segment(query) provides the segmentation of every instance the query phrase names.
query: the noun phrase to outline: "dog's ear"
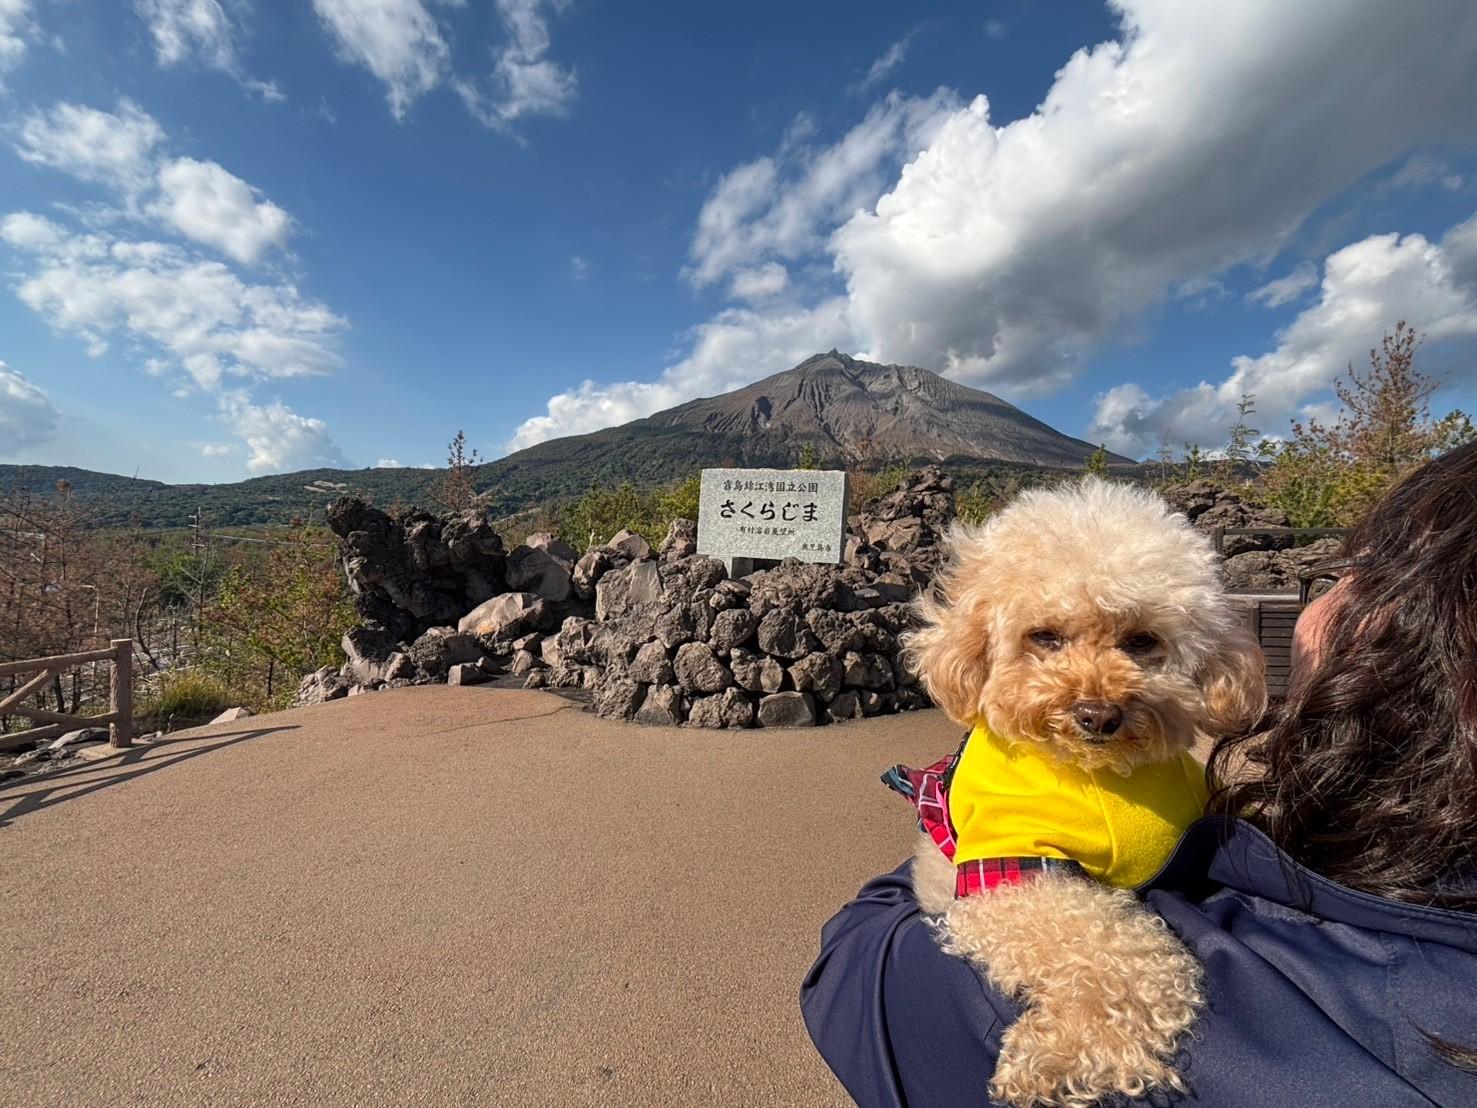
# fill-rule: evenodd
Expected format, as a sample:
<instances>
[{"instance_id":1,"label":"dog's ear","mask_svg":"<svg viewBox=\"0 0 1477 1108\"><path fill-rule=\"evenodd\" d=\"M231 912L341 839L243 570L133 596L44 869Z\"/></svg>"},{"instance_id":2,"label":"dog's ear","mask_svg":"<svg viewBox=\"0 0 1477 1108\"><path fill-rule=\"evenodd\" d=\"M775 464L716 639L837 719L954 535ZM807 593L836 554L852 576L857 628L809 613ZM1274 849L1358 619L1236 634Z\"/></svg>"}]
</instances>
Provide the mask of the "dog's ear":
<instances>
[{"instance_id":1,"label":"dog's ear","mask_svg":"<svg viewBox=\"0 0 1477 1108\"><path fill-rule=\"evenodd\" d=\"M953 561L938 574L934 588L915 601L914 614L920 626L903 638L908 662L935 704L957 722L971 727L981 719L984 687L989 669L988 615L990 606L980 584L987 578L969 557L961 557L960 547L973 547L978 532L957 528L949 537L955 548Z\"/></svg>"},{"instance_id":2,"label":"dog's ear","mask_svg":"<svg viewBox=\"0 0 1477 1108\"><path fill-rule=\"evenodd\" d=\"M1253 726L1264 714L1267 706L1266 661L1259 644L1247 629L1238 628L1229 634L1199 674L1206 716L1201 725L1203 730L1214 736L1239 733Z\"/></svg>"}]
</instances>

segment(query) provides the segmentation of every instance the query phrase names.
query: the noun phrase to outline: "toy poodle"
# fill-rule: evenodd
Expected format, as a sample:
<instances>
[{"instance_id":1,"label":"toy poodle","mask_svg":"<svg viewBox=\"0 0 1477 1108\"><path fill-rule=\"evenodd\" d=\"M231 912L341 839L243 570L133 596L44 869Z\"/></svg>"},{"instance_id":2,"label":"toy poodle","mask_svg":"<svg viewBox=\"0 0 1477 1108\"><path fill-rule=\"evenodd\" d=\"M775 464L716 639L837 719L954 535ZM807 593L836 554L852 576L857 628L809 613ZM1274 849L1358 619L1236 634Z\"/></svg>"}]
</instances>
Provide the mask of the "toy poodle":
<instances>
[{"instance_id":1,"label":"toy poodle","mask_svg":"<svg viewBox=\"0 0 1477 1108\"><path fill-rule=\"evenodd\" d=\"M1197 740L1245 729L1265 708L1264 656L1224 594L1211 545L1155 494L1089 477L1054 489L1028 491L982 525L955 525L949 536L950 560L918 607L920 627L905 641L909 657L937 706L972 730L957 754L921 771L896 766L883 779L915 803L924 833L912 873L920 907L936 919L944 949L970 960L997 989L1022 1003L1021 1016L1006 1030L989 1093L1010 1105L1086 1106L1108 1095L1184 1089L1174 1065L1178 1042L1202 1006L1199 962L1131 890L1153 876L1206 801L1203 771L1188 753Z\"/></svg>"}]
</instances>

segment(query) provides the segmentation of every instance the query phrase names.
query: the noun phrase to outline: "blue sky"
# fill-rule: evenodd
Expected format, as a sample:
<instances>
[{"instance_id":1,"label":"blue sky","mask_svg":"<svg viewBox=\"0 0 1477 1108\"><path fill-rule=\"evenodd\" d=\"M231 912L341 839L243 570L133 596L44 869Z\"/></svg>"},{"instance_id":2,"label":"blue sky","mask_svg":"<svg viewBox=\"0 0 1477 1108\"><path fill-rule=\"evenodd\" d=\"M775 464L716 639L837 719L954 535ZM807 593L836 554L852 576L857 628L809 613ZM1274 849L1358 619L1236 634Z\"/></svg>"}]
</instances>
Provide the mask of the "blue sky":
<instances>
[{"instance_id":1,"label":"blue sky","mask_svg":"<svg viewBox=\"0 0 1477 1108\"><path fill-rule=\"evenodd\" d=\"M598 0L0 0L0 460L78 465L172 481L219 481L315 465L438 464L459 427L486 458L556 435L591 430L754 380L828 348L924 366L1004 396L1063 430L1142 456L1164 441L1216 443L1241 392L1255 392L1264 431L1328 409L1333 378L1402 316L1427 335L1423 364L1447 382L1437 404L1477 407L1477 10L1463 0L1430 0L1395 24L1378 0L1062 3L618 5Z\"/></svg>"}]
</instances>

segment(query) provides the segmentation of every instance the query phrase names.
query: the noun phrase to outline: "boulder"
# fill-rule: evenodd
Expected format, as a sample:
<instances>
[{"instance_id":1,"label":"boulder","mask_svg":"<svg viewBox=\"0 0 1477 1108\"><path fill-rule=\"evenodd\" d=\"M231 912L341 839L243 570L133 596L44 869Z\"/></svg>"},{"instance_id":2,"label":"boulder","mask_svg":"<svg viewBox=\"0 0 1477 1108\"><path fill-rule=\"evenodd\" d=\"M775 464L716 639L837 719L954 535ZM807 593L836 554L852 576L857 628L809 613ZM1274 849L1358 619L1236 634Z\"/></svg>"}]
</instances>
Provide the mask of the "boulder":
<instances>
[{"instance_id":1,"label":"boulder","mask_svg":"<svg viewBox=\"0 0 1477 1108\"><path fill-rule=\"evenodd\" d=\"M469 662L474 663L482 657L483 651L475 636L466 632L454 631L450 628L438 627L427 630L409 647L408 656L418 670L430 677L439 678L444 676L452 665Z\"/></svg>"},{"instance_id":2,"label":"boulder","mask_svg":"<svg viewBox=\"0 0 1477 1108\"><path fill-rule=\"evenodd\" d=\"M778 661L765 655L759 655L740 648L735 648L730 655L730 667L736 683L749 691L771 693L778 692L783 686L785 671Z\"/></svg>"},{"instance_id":3,"label":"boulder","mask_svg":"<svg viewBox=\"0 0 1477 1108\"><path fill-rule=\"evenodd\" d=\"M626 529L616 534L606 545L615 554L632 562L644 561L655 557L652 548L646 539L636 532Z\"/></svg>"},{"instance_id":4,"label":"boulder","mask_svg":"<svg viewBox=\"0 0 1477 1108\"><path fill-rule=\"evenodd\" d=\"M726 656L733 648L746 644L752 637L759 623L747 608L732 608L717 612L713 619L709 640L715 652Z\"/></svg>"},{"instance_id":5,"label":"boulder","mask_svg":"<svg viewBox=\"0 0 1477 1108\"><path fill-rule=\"evenodd\" d=\"M457 625L459 631L473 635L508 641L534 631L546 617L547 603L545 597L529 592L509 592L493 598L479 605L460 619Z\"/></svg>"},{"instance_id":6,"label":"boulder","mask_svg":"<svg viewBox=\"0 0 1477 1108\"><path fill-rule=\"evenodd\" d=\"M673 561L696 554L697 544L697 526L695 521L683 518L676 518L670 523L668 532L659 549L659 554L663 561Z\"/></svg>"},{"instance_id":7,"label":"boulder","mask_svg":"<svg viewBox=\"0 0 1477 1108\"><path fill-rule=\"evenodd\" d=\"M660 599L663 592L657 565L651 562L634 562L627 566L607 572L599 580L596 586L595 619L601 622L620 617L641 605Z\"/></svg>"},{"instance_id":8,"label":"boulder","mask_svg":"<svg viewBox=\"0 0 1477 1108\"><path fill-rule=\"evenodd\" d=\"M766 653L787 659L796 659L812 652L818 644L808 627L792 611L777 608L764 616L758 627L758 646Z\"/></svg>"},{"instance_id":9,"label":"boulder","mask_svg":"<svg viewBox=\"0 0 1477 1108\"><path fill-rule=\"evenodd\" d=\"M670 684L657 684L648 688L634 716L636 722L649 725L676 725L682 723L683 713L683 699L679 690Z\"/></svg>"},{"instance_id":10,"label":"boulder","mask_svg":"<svg viewBox=\"0 0 1477 1108\"><path fill-rule=\"evenodd\" d=\"M334 667L327 666L305 676L302 680L291 704L295 707L311 705L341 698L347 695L349 684Z\"/></svg>"},{"instance_id":11,"label":"boulder","mask_svg":"<svg viewBox=\"0 0 1477 1108\"><path fill-rule=\"evenodd\" d=\"M855 690L843 690L835 695L826 705L824 714L830 721L840 721L861 718L862 712L859 698Z\"/></svg>"},{"instance_id":12,"label":"boulder","mask_svg":"<svg viewBox=\"0 0 1477 1108\"><path fill-rule=\"evenodd\" d=\"M718 694L694 699L687 719L690 725L711 728L739 728L752 726L755 715L754 705L749 697L737 689L731 687Z\"/></svg>"},{"instance_id":13,"label":"boulder","mask_svg":"<svg viewBox=\"0 0 1477 1108\"><path fill-rule=\"evenodd\" d=\"M537 655L527 649L519 649L513 655L508 671L514 676L525 677L535 670L543 668L544 663Z\"/></svg>"},{"instance_id":14,"label":"boulder","mask_svg":"<svg viewBox=\"0 0 1477 1108\"><path fill-rule=\"evenodd\" d=\"M394 636L386 629L377 625L358 625L345 632L341 640L341 647L346 657L346 677L355 683L367 685L373 681L385 679L384 668L386 661L395 650L396 644Z\"/></svg>"},{"instance_id":15,"label":"boulder","mask_svg":"<svg viewBox=\"0 0 1477 1108\"><path fill-rule=\"evenodd\" d=\"M571 577L574 594L582 600L588 600L594 597L597 584L601 577L615 565L609 553L601 548L592 548L579 558L573 568Z\"/></svg>"},{"instance_id":16,"label":"boulder","mask_svg":"<svg viewBox=\"0 0 1477 1108\"><path fill-rule=\"evenodd\" d=\"M763 697L758 703L757 718L760 727L797 727L814 725L817 719L815 702L810 692L777 692Z\"/></svg>"},{"instance_id":17,"label":"boulder","mask_svg":"<svg viewBox=\"0 0 1477 1108\"><path fill-rule=\"evenodd\" d=\"M650 641L639 647L630 666L630 674L637 681L653 685L670 684L675 680L675 673L666 648L660 641Z\"/></svg>"},{"instance_id":18,"label":"boulder","mask_svg":"<svg viewBox=\"0 0 1477 1108\"><path fill-rule=\"evenodd\" d=\"M488 679L488 675L478 663L461 663L450 666L447 673L447 684L454 686L472 685L482 683Z\"/></svg>"},{"instance_id":19,"label":"boulder","mask_svg":"<svg viewBox=\"0 0 1477 1108\"><path fill-rule=\"evenodd\" d=\"M614 675L598 683L594 690L594 706L597 713L605 718L631 719L643 702L645 692L638 683L623 675Z\"/></svg>"},{"instance_id":20,"label":"boulder","mask_svg":"<svg viewBox=\"0 0 1477 1108\"><path fill-rule=\"evenodd\" d=\"M508 554L504 566L505 578L510 589L534 594L555 602L566 600L574 593L571 572L573 561L566 563L545 550L526 546L519 546Z\"/></svg>"},{"instance_id":21,"label":"boulder","mask_svg":"<svg viewBox=\"0 0 1477 1108\"><path fill-rule=\"evenodd\" d=\"M532 549L539 550L559 561L571 570L580 557L574 548L551 532L538 532L527 536L524 545Z\"/></svg>"},{"instance_id":22,"label":"boulder","mask_svg":"<svg viewBox=\"0 0 1477 1108\"><path fill-rule=\"evenodd\" d=\"M698 694L710 694L722 691L734 682L734 674L714 654L710 646L704 643L686 643L677 648L673 666L679 684L686 692Z\"/></svg>"},{"instance_id":23,"label":"boulder","mask_svg":"<svg viewBox=\"0 0 1477 1108\"><path fill-rule=\"evenodd\" d=\"M660 615L655 622L654 629L655 635L668 649L692 642L700 637L692 606L685 604L677 604ZM649 566L656 563L642 563Z\"/></svg>"},{"instance_id":24,"label":"boulder","mask_svg":"<svg viewBox=\"0 0 1477 1108\"><path fill-rule=\"evenodd\" d=\"M801 691L810 691L823 700L829 700L840 691L843 679L843 664L834 656L824 652L812 652L789 667L789 673L795 688Z\"/></svg>"},{"instance_id":25,"label":"boulder","mask_svg":"<svg viewBox=\"0 0 1477 1108\"><path fill-rule=\"evenodd\" d=\"M846 654L843 661L843 679L846 686L861 689L888 689L894 686L894 678L891 663L883 654L862 654L852 651Z\"/></svg>"}]
</instances>

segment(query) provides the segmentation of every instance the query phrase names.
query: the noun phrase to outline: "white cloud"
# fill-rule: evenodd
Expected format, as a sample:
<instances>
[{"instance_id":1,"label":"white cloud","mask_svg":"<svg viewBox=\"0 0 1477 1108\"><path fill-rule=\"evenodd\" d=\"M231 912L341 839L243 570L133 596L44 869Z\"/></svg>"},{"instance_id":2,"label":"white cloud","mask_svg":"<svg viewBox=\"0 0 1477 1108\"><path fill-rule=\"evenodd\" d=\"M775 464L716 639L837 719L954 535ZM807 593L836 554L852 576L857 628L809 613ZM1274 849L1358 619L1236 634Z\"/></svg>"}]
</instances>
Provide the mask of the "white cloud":
<instances>
[{"instance_id":1,"label":"white cloud","mask_svg":"<svg viewBox=\"0 0 1477 1108\"><path fill-rule=\"evenodd\" d=\"M13 456L22 450L45 441L55 434L59 415L46 393L4 362L0 360L0 455Z\"/></svg>"},{"instance_id":2,"label":"white cloud","mask_svg":"<svg viewBox=\"0 0 1477 1108\"><path fill-rule=\"evenodd\" d=\"M998 19L988 19L984 25L984 30L987 37L993 40L999 40L1004 38L1007 33L1007 27L1005 23Z\"/></svg>"},{"instance_id":3,"label":"white cloud","mask_svg":"<svg viewBox=\"0 0 1477 1108\"><path fill-rule=\"evenodd\" d=\"M391 112L401 120L415 99L439 85L449 66L451 52L435 20L422 0L313 0L313 7L347 61L362 66L387 86Z\"/></svg>"},{"instance_id":4,"label":"white cloud","mask_svg":"<svg viewBox=\"0 0 1477 1108\"><path fill-rule=\"evenodd\" d=\"M521 449L552 438L588 432L634 420L698 396L723 393L761 376L790 367L819 350L847 344L844 299L836 298L811 308L770 309L762 313L746 309L730 309L692 330L691 354L667 369L657 381L598 384L589 380L548 400L546 414L526 420L513 435L509 449Z\"/></svg>"},{"instance_id":5,"label":"white cloud","mask_svg":"<svg viewBox=\"0 0 1477 1108\"><path fill-rule=\"evenodd\" d=\"M1156 398L1137 384L1123 384L1100 396L1090 438L1123 453L1143 454L1157 447L1166 431L1175 443L1190 441L1209 446L1223 442L1242 394L1255 394L1257 425L1266 431L1282 431L1289 420L1327 412L1327 392L1350 363L1362 368L1369 350L1402 318L1428 339L1426 357L1444 356L1474 384L1471 357L1477 354L1477 216L1451 229L1438 243L1417 235L1377 234L1343 248L1326 259L1319 301L1302 312L1277 338L1277 347L1257 357L1240 356L1232 360L1232 373L1216 384L1206 382Z\"/></svg>"},{"instance_id":6,"label":"white cloud","mask_svg":"<svg viewBox=\"0 0 1477 1108\"><path fill-rule=\"evenodd\" d=\"M570 260L570 271L572 279L576 281L584 281L589 275L591 267L587 259L579 255L573 255Z\"/></svg>"},{"instance_id":7,"label":"white cloud","mask_svg":"<svg viewBox=\"0 0 1477 1108\"><path fill-rule=\"evenodd\" d=\"M27 50L27 38L35 31L30 15L30 0L0 0L0 90L3 90L3 80L6 74L20 64Z\"/></svg>"},{"instance_id":8,"label":"white cloud","mask_svg":"<svg viewBox=\"0 0 1477 1108\"><path fill-rule=\"evenodd\" d=\"M785 290L790 282L787 268L776 262L768 262L756 268L740 270L734 274L729 291L732 298L752 303L768 299Z\"/></svg>"},{"instance_id":9,"label":"white cloud","mask_svg":"<svg viewBox=\"0 0 1477 1108\"><path fill-rule=\"evenodd\" d=\"M244 86L269 101L281 101L285 96L276 84L247 77L242 71L236 45L237 25L230 12L217 0L134 0L134 11L148 27L154 42L157 65L166 68L192 61L230 75Z\"/></svg>"},{"instance_id":10,"label":"white cloud","mask_svg":"<svg viewBox=\"0 0 1477 1108\"><path fill-rule=\"evenodd\" d=\"M373 468L404 468L403 464L397 459L391 458L380 458L374 464Z\"/></svg>"},{"instance_id":11,"label":"white cloud","mask_svg":"<svg viewBox=\"0 0 1477 1108\"><path fill-rule=\"evenodd\" d=\"M101 355L115 336L156 349L167 357L166 363L184 371L196 387L214 391L226 377L260 380L326 373L341 365L335 341L348 324L321 303L305 299L291 284L248 284L221 263L196 257L180 247L157 242L125 240L106 233L76 233L32 213L13 213L0 222L0 239L31 255L32 265L16 284L17 297L58 331L82 337L93 355Z\"/></svg>"},{"instance_id":12,"label":"white cloud","mask_svg":"<svg viewBox=\"0 0 1477 1108\"><path fill-rule=\"evenodd\" d=\"M1305 292L1318 284L1318 269L1312 262L1304 260L1287 275L1268 282L1247 294L1247 301L1260 303L1269 308L1276 308L1296 300Z\"/></svg>"},{"instance_id":13,"label":"white cloud","mask_svg":"<svg viewBox=\"0 0 1477 1108\"><path fill-rule=\"evenodd\" d=\"M1093 350L1131 335L1144 313L1180 292L1211 289L1233 267L1271 262L1310 214L1367 175L1428 146L1472 135L1477 114L1477 15L1466 0L1431 0L1418 20L1393 21L1381 0L1296 5L1274 0L1208 5L1161 0L1115 0L1122 38L1074 54L1062 67L1039 108L1024 118L997 124L983 96L963 105L945 91L925 102L890 98L839 143L814 152L803 133L726 174L701 210L685 277L701 288L775 261L796 274L833 273L846 289L836 319L841 345L885 361L916 364L1013 396L1050 392L1076 377ZM738 325L718 317L707 327L750 326L760 349L771 312L781 317L832 303L835 288L813 281ZM746 380L785 367L757 359L714 366L702 383L665 371L655 385L680 381L683 399L719 380ZM553 409L519 436L559 434ZM629 382L614 387L649 402L653 388ZM585 397L578 426L588 427L592 397ZM830 345L817 334L807 352ZM633 409L616 403L611 418Z\"/></svg>"},{"instance_id":14,"label":"white cloud","mask_svg":"<svg viewBox=\"0 0 1477 1108\"><path fill-rule=\"evenodd\" d=\"M1418 187L1437 185L1448 191L1459 191L1464 183L1464 178L1442 160L1426 155L1415 155L1406 161L1390 180L1396 187Z\"/></svg>"},{"instance_id":15,"label":"white cloud","mask_svg":"<svg viewBox=\"0 0 1477 1108\"><path fill-rule=\"evenodd\" d=\"M686 277L699 288L770 258L791 259L820 249L833 226L872 203L902 162L925 147L958 106L957 96L945 89L925 99L892 94L872 108L864 119L833 145L816 150L805 144L806 128L793 129L777 155L742 164L723 178L701 210Z\"/></svg>"},{"instance_id":16,"label":"white cloud","mask_svg":"<svg viewBox=\"0 0 1477 1108\"><path fill-rule=\"evenodd\" d=\"M346 468L349 464L333 440L323 419L300 416L277 400L265 406L252 403L245 393L232 391L220 396L221 417L252 451L246 467L252 474L262 474L318 468Z\"/></svg>"},{"instance_id":17,"label":"white cloud","mask_svg":"<svg viewBox=\"0 0 1477 1108\"><path fill-rule=\"evenodd\" d=\"M507 38L496 58L488 89L466 79L457 79L453 85L469 110L484 125L506 131L519 119L530 116L566 116L578 93L578 82L574 71L547 58L551 43L545 14L546 0L497 0L496 7ZM564 6L557 0L551 3L557 9Z\"/></svg>"},{"instance_id":18,"label":"white cloud","mask_svg":"<svg viewBox=\"0 0 1477 1108\"><path fill-rule=\"evenodd\" d=\"M48 110L31 112L21 119L14 138L15 150L24 161L62 171L85 181L106 185L129 195L147 187L152 180L156 149L165 139L164 131L151 116L125 97L113 113L62 101Z\"/></svg>"},{"instance_id":19,"label":"white cloud","mask_svg":"<svg viewBox=\"0 0 1477 1108\"><path fill-rule=\"evenodd\" d=\"M912 40L916 34L916 29L893 44L873 62L867 73L858 86L862 90L868 89L886 80L902 63L905 59Z\"/></svg>"},{"instance_id":20,"label":"white cloud","mask_svg":"<svg viewBox=\"0 0 1477 1108\"><path fill-rule=\"evenodd\" d=\"M238 262L255 263L269 248L285 249L293 227L285 210L258 196L257 190L216 163L185 157L165 159L159 150L168 141L160 124L126 98L113 113L66 102L23 118L15 135L15 146L22 159L113 189L121 200L125 214L138 219L154 219L174 232L216 249Z\"/></svg>"},{"instance_id":21,"label":"white cloud","mask_svg":"<svg viewBox=\"0 0 1477 1108\"><path fill-rule=\"evenodd\" d=\"M839 230L832 243L858 329L886 358L940 368L971 382L1016 389L1061 383L1077 374L1088 351L1121 333L1179 283L1215 276L1236 264L1271 256L1319 204L1419 143L1470 130L1477 93L1477 19L1462 0L1441 0L1420 19L1395 28L1378 0L1293 6L1270 0L1207 7L1154 0L1121 0L1124 40L1077 52L1063 67L1038 112L998 128L982 97L949 120L929 148L905 168L894 189Z\"/></svg>"},{"instance_id":22,"label":"white cloud","mask_svg":"<svg viewBox=\"0 0 1477 1108\"><path fill-rule=\"evenodd\" d=\"M214 162L202 162L182 157L165 164L159 171L159 213L176 229L191 239L214 247L239 262L251 264L271 247L284 248L292 227L287 213L270 201L258 200L252 187Z\"/></svg>"},{"instance_id":23,"label":"white cloud","mask_svg":"<svg viewBox=\"0 0 1477 1108\"><path fill-rule=\"evenodd\" d=\"M206 459L212 459L226 457L232 454L236 448L228 444L205 444L200 447L202 457Z\"/></svg>"}]
</instances>

